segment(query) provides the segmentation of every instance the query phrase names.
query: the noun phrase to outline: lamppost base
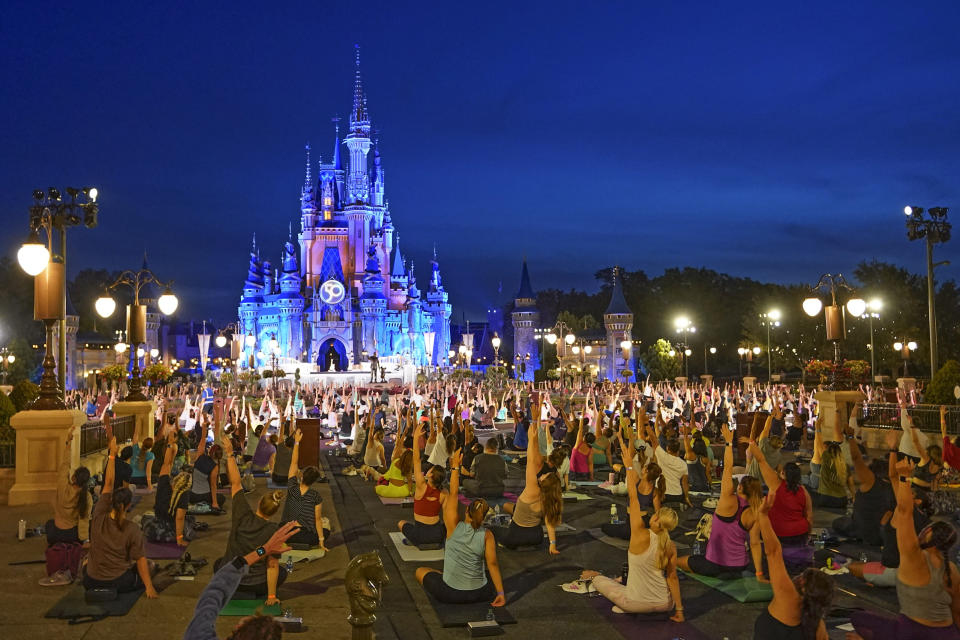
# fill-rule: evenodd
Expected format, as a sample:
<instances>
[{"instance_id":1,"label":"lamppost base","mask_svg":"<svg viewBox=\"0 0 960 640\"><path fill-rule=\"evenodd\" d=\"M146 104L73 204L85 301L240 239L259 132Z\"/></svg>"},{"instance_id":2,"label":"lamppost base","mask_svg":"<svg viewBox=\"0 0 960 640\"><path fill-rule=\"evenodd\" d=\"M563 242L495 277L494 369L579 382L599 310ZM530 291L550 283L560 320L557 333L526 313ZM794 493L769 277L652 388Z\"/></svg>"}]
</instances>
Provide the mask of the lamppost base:
<instances>
[{"instance_id":1,"label":"lamppost base","mask_svg":"<svg viewBox=\"0 0 960 640\"><path fill-rule=\"evenodd\" d=\"M63 394L59 385L56 369L56 361L53 355L53 328L56 320L44 319L46 331L46 352L42 364L43 372L38 396L28 409L45 411L52 410L65 410L66 406L63 399Z\"/></svg>"}]
</instances>

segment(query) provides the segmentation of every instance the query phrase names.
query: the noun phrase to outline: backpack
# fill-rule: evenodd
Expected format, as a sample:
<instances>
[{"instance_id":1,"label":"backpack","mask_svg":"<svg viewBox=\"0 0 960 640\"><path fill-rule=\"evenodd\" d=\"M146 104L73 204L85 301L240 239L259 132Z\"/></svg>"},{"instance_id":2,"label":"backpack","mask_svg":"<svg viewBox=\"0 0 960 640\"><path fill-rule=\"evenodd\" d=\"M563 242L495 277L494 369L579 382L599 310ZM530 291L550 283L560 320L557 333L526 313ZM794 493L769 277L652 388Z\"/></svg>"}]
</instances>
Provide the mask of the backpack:
<instances>
[{"instance_id":1,"label":"backpack","mask_svg":"<svg viewBox=\"0 0 960 640\"><path fill-rule=\"evenodd\" d=\"M47 576L51 576L59 571L66 569L70 571L71 576L76 577L79 575L79 569L81 561L86 551L78 541L74 543L57 543L48 547L45 554Z\"/></svg>"},{"instance_id":2,"label":"backpack","mask_svg":"<svg viewBox=\"0 0 960 640\"><path fill-rule=\"evenodd\" d=\"M175 525L173 521L145 515L141 520L141 528L145 539L151 542L160 543L168 543L176 541L176 532ZM191 541L195 536L195 518L189 514L185 517L183 529L183 536L186 541Z\"/></svg>"},{"instance_id":3,"label":"backpack","mask_svg":"<svg viewBox=\"0 0 960 640\"><path fill-rule=\"evenodd\" d=\"M711 534L713 514L711 513L707 513L702 515L695 528L694 533L696 537L696 540L703 542L709 540Z\"/></svg>"}]
</instances>

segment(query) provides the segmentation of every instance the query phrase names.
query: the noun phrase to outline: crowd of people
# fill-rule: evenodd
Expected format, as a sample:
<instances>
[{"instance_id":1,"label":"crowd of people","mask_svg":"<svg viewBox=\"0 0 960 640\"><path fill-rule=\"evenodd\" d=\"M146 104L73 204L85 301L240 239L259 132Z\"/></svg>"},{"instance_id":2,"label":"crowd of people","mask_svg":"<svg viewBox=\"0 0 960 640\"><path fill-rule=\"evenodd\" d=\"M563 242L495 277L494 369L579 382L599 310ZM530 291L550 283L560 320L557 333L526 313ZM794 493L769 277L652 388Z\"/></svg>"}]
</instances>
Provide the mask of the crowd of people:
<instances>
[{"instance_id":1,"label":"crowd of people","mask_svg":"<svg viewBox=\"0 0 960 640\"><path fill-rule=\"evenodd\" d=\"M827 534L882 552L879 563L832 557L831 569L843 568L872 587L896 589L901 614L895 619L861 611L852 615L850 638L960 638L960 576L953 561L955 526L930 508L946 474L960 462L960 444L947 436L945 413L941 411L942 443L934 442L913 425L909 397L900 398L902 429L887 431L886 448L868 450L859 435L864 404L837 408L834 416L817 403L812 390L778 385L757 388L606 383L578 388L516 383L496 392L482 383L433 381L402 388L300 387L285 395L235 396L208 387L159 395L154 434L120 450L112 439L99 493L91 490L91 469L63 467L53 517L47 526L48 544L75 543L89 547L82 582L87 589L142 590L156 598L142 540L186 544L196 532L194 513L225 508L221 486L230 493L231 533L186 637L210 627L215 604L239 591L273 605L287 574L276 551L291 543L325 550L329 532L316 484L327 479L319 466L301 466L299 417L318 416L352 461L343 474L361 476L381 499L411 499L413 515L396 523L407 545L443 548L443 569L417 568L414 576L433 599L452 604L483 602L498 608L507 602L497 554L538 547L551 556L562 553L557 534L564 520L564 492L597 480L628 497L625 518L601 525L604 535L627 540L626 576L610 576L587 568L564 589L574 593L600 592L616 613L666 613L677 623L685 619L679 571L722 579L747 575L771 586L772 600L755 622L756 638L826 639L824 619L836 595L835 579L818 568L789 572L794 551L811 545L817 512L834 514ZM140 528L126 519L133 486L156 491L154 517ZM697 533L706 546L681 553L672 537L689 514L708 513ZM254 473L268 476L274 487L252 505L247 498ZM508 459L520 462L524 471L518 495L507 494ZM96 402L77 399L91 416L110 411ZM77 576L57 572L44 584L64 584ZM249 619L249 629L272 628L260 619Z\"/></svg>"}]
</instances>

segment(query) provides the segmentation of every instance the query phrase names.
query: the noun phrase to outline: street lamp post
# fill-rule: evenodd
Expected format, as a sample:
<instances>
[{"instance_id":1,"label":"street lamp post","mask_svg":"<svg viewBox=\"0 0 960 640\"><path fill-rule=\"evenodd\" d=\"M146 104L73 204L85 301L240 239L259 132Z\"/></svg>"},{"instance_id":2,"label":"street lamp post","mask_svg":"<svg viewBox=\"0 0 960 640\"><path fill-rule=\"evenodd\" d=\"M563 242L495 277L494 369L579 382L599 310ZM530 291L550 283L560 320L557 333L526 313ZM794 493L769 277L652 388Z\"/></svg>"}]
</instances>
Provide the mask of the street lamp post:
<instances>
[{"instance_id":1,"label":"street lamp post","mask_svg":"<svg viewBox=\"0 0 960 640\"><path fill-rule=\"evenodd\" d=\"M949 242L952 225L947 220L948 207L934 207L927 210L928 218L923 217L924 209L920 207L906 206L904 212L908 218L906 223L908 239L912 241L923 238L926 240L927 278L930 351L931 380L937 370L938 351L937 342L937 330L935 308L935 290L934 271L935 267L949 264L949 261L933 262L933 250L935 244Z\"/></svg>"},{"instance_id":2,"label":"street lamp post","mask_svg":"<svg viewBox=\"0 0 960 640\"><path fill-rule=\"evenodd\" d=\"M762 320L762 324L766 326L767 333L768 373L768 384L772 379L772 361L771 338L771 326L779 327L781 314L778 309L773 309L761 315Z\"/></svg>"},{"instance_id":3,"label":"street lamp post","mask_svg":"<svg viewBox=\"0 0 960 640\"><path fill-rule=\"evenodd\" d=\"M59 265L43 278L35 279L35 296L48 297L45 307L49 317L39 317L36 312L38 308L35 300L35 318L43 321L51 329L55 322L59 324L58 339L58 357L56 363L49 352L50 362L44 359L44 371L51 365L56 368L56 373L51 369L47 384L31 407L35 409L65 409L62 399L66 386L66 232L68 228L82 224L90 229L97 227L98 206L96 202L98 192L96 188L79 189L67 187L66 192L70 200L65 203L59 189L33 190L34 203L29 207L29 219L30 233L27 240L18 251L18 261L22 269L29 275L38 277L52 264ZM51 256L52 246L52 235L54 230L59 231L59 256ZM46 230L47 240L46 247L42 242L39 235L40 228ZM54 301L48 298L59 291L59 307L54 308ZM57 388L49 388L50 379L57 382ZM60 395L62 402L56 403L54 394ZM52 348L52 338L47 346Z\"/></svg>"},{"instance_id":4,"label":"street lamp post","mask_svg":"<svg viewBox=\"0 0 960 640\"><path fill-rule=\"evenodd\" d=\"M914 351L919 347L915 341L906 341L902 342L898 341L893 344L894 350L899 351L903 360L903 376L904 378L908 377L908 365L910 357L912 351Z\"/></svg>"},{"instance_id":5,"label":"street lamp post","mask_svg":"<svg viewBox=\"0 0 960 640\"><path fill-rule=\"evenodd\" d=\"M274 391L274 395L276 395L277 387L276 375L277 369L277 361L280 350L279 343L274 333L272 334L270 340L268 341L269 355L271 358L272 371L271 375L272 381L272 386Z\"/></svg>"},{"instance_id":6,"label":"street lamp post","mask_svg":"<svg viewBox=\"0 0 960 640\"><path fill-rule=\"evenodd\" d=\"M499 349L501 345L501 339L495 331L491 340L491 344L495 352L494 366L499 366Z\"/></svg>"},{"instance_id":7,"label":"street lamp post","mask_svg":"<svg viewBox=\"0 0 960 640\"><path fill-rule=\"evenodd\" d=\"M708 358L707 354L708 352L708 348L704 342L704 359L705 365L704 374L709 376L709 371ZM717 350L716 347L709 347L709 353L712 355L716 354Z\"/></svg>"},{"instance_id":8,"label":"street lamp post","mask_svg":"<svg viewBox=\"0 0 960 640\"><path fill-rule=\"evenodd\" d=\"M812 296L805 299L802 304L803 311L809 316L814 317L820 313L821 308L824 312L826 336L828 340L832 342L834 347L834 365L829 389L834 389L836 381L836 372L839 365L840 355L840 341L845 337L845 327L843 310L837 301L837 287L843 287L852 293L854 289L846 282L842 274L824 274L811 289L811 293L815 293L823 288L829 288L831 300L829 305L824 306L819 297ZM867 303L857 297L852 297L846 303L847 311L856 316L862 315Z\"/></svg>"},{"instance_id":9,"label":"street lamp post","mask_svg":"<svg viewBox=\"0 0 960 640\"><path fill-rule=\"evenodd\" d=\"M140 304L140 292L143 286L153 283L165 288L164 292L157 300L157 305L161 313L168 316L175 312L178 306L178 300L170 288L171 282L162 282L149 269L141 269L137 271L124 271L104 292L95 302L95 309L101 317L106 318L112 315L116 308L116 301L109 295L109 291L124 286L130 287L134 294L133 303L126 307L127 341L130 347L131 381L125 401L143 401L147 399L142 392L141 373L139 362L142 352L139 345L146 342L146 305Z\"/></svg>"},{"instance_id":10,"label":"street lamp post","mask_svg":"<svg viewBox=\"0 0 960 640\"><path fill-rule=\"evenodd\" d=\"M2 348L0 351L0 364L2 364L2 384L6 385L7 377L9 373L8 369L10 365L14 363L16 359L15 355L6 348Z\"/></svg>"},{"instance_id":11,"label":"street lamp post","mask_svg":"<svg viewBox=\"0 0 960 640\"><path fill-rule=\"evenodd\" d=\"M683 334L682 351L684 355L684 365L685 377L689 378L689 373L688 358L691 352L689 346L688 337L690 333L695 333L697 329L686 316L679 316L674 322L677 332Z\"/></svg>"},{"instance_id":12,"label":"street lamp post","mask_svg":"<svg viewBox=\"0 0 960 640\"><path fill-rule=\"evenodd\" d=\"M740 357L740 373L742 378L742 364L745 357L747 364L747 376L752 378L752 366L753 356L761 354L761 349L758 345L752 348L746 347L747 348L742 347L738 348L738 353Z\"/></svg>"}]
</instances>

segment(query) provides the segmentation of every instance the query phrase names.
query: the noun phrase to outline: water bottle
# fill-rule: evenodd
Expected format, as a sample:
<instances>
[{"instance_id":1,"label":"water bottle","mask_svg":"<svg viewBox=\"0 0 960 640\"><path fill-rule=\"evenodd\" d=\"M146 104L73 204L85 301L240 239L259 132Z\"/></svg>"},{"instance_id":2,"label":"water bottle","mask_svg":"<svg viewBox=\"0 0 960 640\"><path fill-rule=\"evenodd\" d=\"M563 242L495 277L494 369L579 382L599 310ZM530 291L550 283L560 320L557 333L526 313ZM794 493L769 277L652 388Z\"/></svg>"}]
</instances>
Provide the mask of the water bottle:
<instances>
[{"instance_id":1,"label":"water bottle","mask_svg":"<svg viewBox=\"0 0 960 640\"><path fill-rule=\"evenodd\" d=\"M288 573L288 574L293 572L294 568L294 562L292 556L288 556L286 562L286 569Z\"/></svg>"},{"instance_id":2,"label":"water bottle","mask_svg":"<svg viewBox=\"0 0 960 640\"><path fill-rule=\"evenodd\" d=\"M493 608L491 607L492 608L488 608L488 610L486 614L486 621L495 621L495 616Z\"/></svg>"},{"instance_id":3,"label":"water bottle","mask_svg":"<svg viewBox=\"0 0 960 640\"><path fill-rule=\"evenodd\" d=\"M617 524L618 516L617 507L615 503L612 503L610 509L610 524Z\"/></svg>"},{"instance_id":4,"label":"water bottle","mask_svg":"<svg viewBox=\"0 0 960 640\"><path fill-rule=\"evenodd\" d=\"M861 552L859 556L859 559L860 563L866 564L868 561L868 557L866 553L865 552Z\"/></svg>"},{"instance_id":5,"label":"water bottle","mask_svg":"<svg viewBox=\"0 0 960 640\"><path fill-rule=\"evenodd\" d=\"M702 555L702 545L701 541L697 540L694 542L693 549L693 555Z\"/></svg>"},{"instance_id":6,"label":"water bottle","mask_svg":"<svg viewBox=\"0 0 960 640\"><path fill-rule=\"evenodd\" d=\"M26 536L26 522L24 519L20 519L18 523L18 540L23 541Z\"/></svg>"}]
</instances>

